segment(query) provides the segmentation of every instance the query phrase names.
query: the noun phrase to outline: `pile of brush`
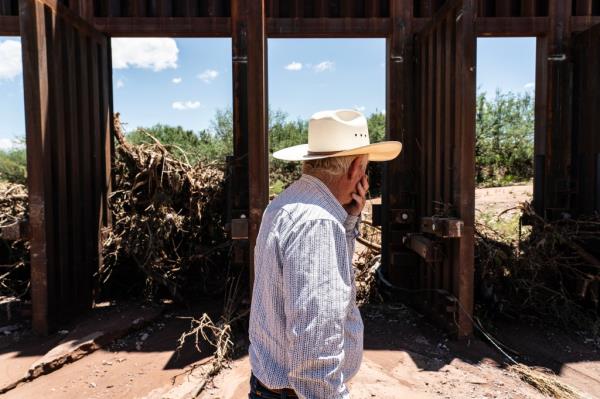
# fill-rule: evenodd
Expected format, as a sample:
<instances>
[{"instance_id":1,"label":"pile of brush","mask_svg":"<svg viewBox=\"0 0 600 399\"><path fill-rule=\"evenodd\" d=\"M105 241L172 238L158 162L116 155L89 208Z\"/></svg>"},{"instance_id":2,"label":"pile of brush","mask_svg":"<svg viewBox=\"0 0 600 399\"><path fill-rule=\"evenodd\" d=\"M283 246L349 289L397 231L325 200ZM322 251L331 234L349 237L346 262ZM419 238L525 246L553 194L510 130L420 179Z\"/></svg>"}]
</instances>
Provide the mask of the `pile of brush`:
<instances>
[{"instance_id":1,"label":"pile of brush","mask_svg":"<svg viewBox=\"0 0 600 399\"><path fill-rule=\"evenodd\" d=\"M26 187L21 184L4 182L0 182L0 297L19 298L24 296L28 293L29 281L29 241L17 237L3 238L2 232L10 230L13 231L19 231L19 223L27 218L28 212L28 196Z\"/></svg>"},{"instance_id":2,"label":"pile of brush","mask_svg":"<svg viewBox=\"0 0 600 399\"><path fill-rule=\"evenodd\" d=\"M497 310L514 314L531 314L542 317L546 321L586 330L591 329L598 331L600 327L600 214L576 218L566 217L558 220L550 221L536 214L530 204L525 203L520 206L523 221L527 221L529 233L523 235L517 240L508 240L487 226L478 225L476 241L476 274L479 302L482 308Z\"/></svg>"},{"instance_id":3,"label":"pile of brush","mask_svg":"<svg viewBox=\"0 0 600 399\"><path fill-rule=\"evenodd\" d=\"M116 157L113 168L113 189L109 201L112 217L112 225L104 244L104 262L98 274L101 289L110 294L111 290L122 293L129 288L135 290L141 288L135 283L144 282L145 297L153 297L160 289L165 290L175 299L181 300L199 295L219 294L225 286L227 257L230 244L225 233L225 175L223 167L213 164L190 164L177 159L157 140L153 144L131 145L126 141L117 116L115 123L118 144Z\"/></svg>"}]
</instances>

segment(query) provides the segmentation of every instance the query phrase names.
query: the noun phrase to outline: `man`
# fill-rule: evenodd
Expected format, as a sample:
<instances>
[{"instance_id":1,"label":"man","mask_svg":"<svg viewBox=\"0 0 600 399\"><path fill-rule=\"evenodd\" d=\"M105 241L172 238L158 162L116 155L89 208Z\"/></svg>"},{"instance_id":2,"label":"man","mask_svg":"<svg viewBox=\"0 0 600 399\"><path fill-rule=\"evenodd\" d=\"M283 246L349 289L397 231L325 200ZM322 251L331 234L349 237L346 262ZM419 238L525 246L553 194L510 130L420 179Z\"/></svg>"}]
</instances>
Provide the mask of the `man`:
<instances>
[{"instance_id":1,"label":"man","mask_svg":"<svg viewBox=\"0 0 600 399\"><path fill-rule=\"evenodd\" d=\"M361 113L353 110L320 111L310 118L308 132L308 144L287 148L273 154L277 158L290 161L303 161L303 175L271 202L264 212L255 249L255 273L249 329L250 343L249 352L252 371L250 398L280 398L333 399L350 397L345 383L358 372L362 358L363 324L356 304L352 260L361 212L365 204L368 185L366 170L368 161L382 161L394 159L401 151L401 142L388 142L370 144L366 119Z\"/></svg>"}]
</instances>

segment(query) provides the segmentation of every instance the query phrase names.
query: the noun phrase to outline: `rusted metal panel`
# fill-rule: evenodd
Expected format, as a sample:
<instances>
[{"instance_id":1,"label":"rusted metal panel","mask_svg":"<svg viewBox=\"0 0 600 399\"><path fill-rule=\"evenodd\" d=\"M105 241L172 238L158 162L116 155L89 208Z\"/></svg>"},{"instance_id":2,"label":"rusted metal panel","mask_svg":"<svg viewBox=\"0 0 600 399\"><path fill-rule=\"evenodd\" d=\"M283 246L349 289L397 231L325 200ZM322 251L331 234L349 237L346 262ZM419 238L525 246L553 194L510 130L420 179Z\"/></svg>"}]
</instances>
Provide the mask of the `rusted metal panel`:
<instances>
[{"instance_id":1,"label":"rusted metal panel","mask_svg":"<svg viewBox=\"0 0 600 399\"><path fill-rule=\"evenodd\" d=\"M101 111L97 98L106 103L100 88L106 89L108 79L100 80L91 63L87 69L87 77L97 81L92 83L82 74L81 57L90 58L95 54L95 62L105 64L95 66L108 71L106 48L107 39L65 7L53 0L21 0L20 6L25 97L28 156L28 184L30 200L30 219L33 325L36 332L44 334L52 331L59 322L64 322L91 304L91 295L85 289L98 265L100 251L98 215L105 215L104 204L96 199L106 194L107 186L102 184L106 171L102 152L97 146L85 152L80 138L88 137L96 143L110 125L108 118L101 118ZM86 130L84 116L86 112L95 125ZM84 87L91 89L91 95L85 95L87 101L80 101ZM91 43L90 48L97 49L86 52L82 48L82 42ZM88 202L83 197L90 188L93 196ZM82 184L94 182L86 188ZM97 228L88 230L87 224Z\"/></svg>"},{"instance_id":2,"label":"rusted metal panel","mask_svg":"<svg viewBox=\"0 0 600 399\"><path fill-rule=\"evenodd\" d=\"M497 37L504 36L508 37L531 36L537 36L544 35L548 29L548 17L523 17L519 18L513 17L505 17L503 18L478 18L476 21L476 32L478 36L492 36Z\"/></svg>"},{"instance_id":3,"label":"rusted metal panel","mask_svg":"<svg viewBox=\"0 0 600 399\"><path fill-rule=\"evenodd\" d=\"M569 53L568 43L571 35L570 22L571 4L570 0L562 2L549 2L549 30L547 38L547 53L544 61L547 69L547 81L546 85L547 95L546 111L547 119L545 134L545 154L544 189L545 215L549 217L557 216L570 207L571 187L569 172L571 165L571 138L570 103L571 99Z\"/></svg>"},{"instance_id":4,"label":"rusted metal panel","mask_svg":"<svg viewBox=\"0 0 600 399\"><path fill-rule=\"evenodd\" d=\"M139 18L94 18L94 24L95 28L113 37L154 37L158 36L187 37L227 37L231 36L231 19L228 17L203 17L169 18L147 18L141 17Z\"/></svg>"},{"instance_id":5,"label":"rusted metal panel","mask_svg":"<svg viewBox=\"0 0 600 399\"><path fill-rule=\"evenodd\" d=\"M430 315L447 327L456 317L456 324L451 329L460 336L470 335L472 328L470 320L473 304L474 185L475 97L475 23L474 1L447 1L433 19L418 37L420 72L418 80L419 91L421 95L419 115L421 138L419 150L421 157L422 182L421 186L420 229L423 233L449 240L443 243L445 256L444 260L433 262L433 266L421 269L420 286L414 288L430 292L421 299L431 305ZM446 290L448 296L457 297L456 313L447 313L446 300L434 293L439 289Z\"/></svg>"},{"instance_id":6,"label":"rusted metal panel","mask_svg":"<svg viewBox=\"0 0 600 399\"><path fill-rule=\"evenodd\" d=\"M269 37L276 38L325 37L386 37L390 34L393 22L387 18L354 18L350 19L336 18L269 18L268 23L267 32Z\"/></svg>"},{"instance_id":7,"label":"rusted metal panel","mask_svg":"<svg viewBox=\"0 0 600 399\"><path fill-rule=\"evenodd\" d=\"M573 42L573 157L579 161L572 169L572 178L576 188L572 210L576 214L589 214L600 211L600 114L598 110L600 102L600 33L600 25L574 36Z\"/></svg>"}]
</instances>

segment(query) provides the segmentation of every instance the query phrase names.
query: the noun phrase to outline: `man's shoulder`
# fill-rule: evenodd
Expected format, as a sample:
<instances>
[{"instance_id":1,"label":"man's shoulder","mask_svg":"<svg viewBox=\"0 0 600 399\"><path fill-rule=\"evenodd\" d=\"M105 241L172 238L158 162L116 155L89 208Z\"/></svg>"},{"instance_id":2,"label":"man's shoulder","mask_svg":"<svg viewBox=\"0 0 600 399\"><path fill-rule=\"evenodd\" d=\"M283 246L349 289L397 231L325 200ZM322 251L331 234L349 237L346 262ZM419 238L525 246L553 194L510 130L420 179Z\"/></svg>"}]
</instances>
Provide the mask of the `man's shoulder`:
<instances>
[{"instance_id":1,"label":"man's shoulder","mask_svg":"<svg viewBox=\"0 0 600 399\"><path fill-rule=\"evenodd\" d=\"M311 192L307 192L300 189L293 184L286 189L268 205L265 214L269 213L273 216L278 216L286 219L295 224L317 220L332 220L337 222L337 220L325 206L324 202L318 196Z\"/></svg>"}]
</instances>

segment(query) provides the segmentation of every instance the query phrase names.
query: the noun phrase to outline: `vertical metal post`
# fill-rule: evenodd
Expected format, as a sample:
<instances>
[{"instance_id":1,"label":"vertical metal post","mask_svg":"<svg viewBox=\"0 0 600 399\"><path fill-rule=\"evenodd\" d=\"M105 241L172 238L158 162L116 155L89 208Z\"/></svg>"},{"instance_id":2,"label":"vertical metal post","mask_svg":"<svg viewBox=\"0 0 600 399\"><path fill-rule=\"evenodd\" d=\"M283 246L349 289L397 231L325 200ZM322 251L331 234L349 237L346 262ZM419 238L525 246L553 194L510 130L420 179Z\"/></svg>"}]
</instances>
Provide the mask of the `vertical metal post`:
<instances>
[{"instance_id":1,"label":"vertical metal post","mask_svg":"<svg viewBox=\"0 0 600 399\"><path fill-rule=\"evenodd\" d=\"M417 132L415 128L414 113L415 113L413 97L414 91L414 78L413 73L414 65L412 19L413 15L413 3L400 0L393 0L389 3L392 22L392 32L386 40L386 139L402 141L403 149L399 158L384 164L384 181L382 185L382 240L383 248L382 253L384 272L392 282L399 284L403 279L403 271L417 263L417 257L402 245L402 235L416 229L414 214L408 211L415 209L416 200L415 157ZM396 218L404 210L413 218L407 223L398 224ZM400 211L396 215L395 210Z\"/></svg>"},{"instance_id":2,"label":"vertical metal post","mask_svg":"<svg viewBox=\"0 0 600 399\"><path fill-rule=\"evenodd\" d=\"M232 0L233 99L234 142L233 179L236 192L232 194L232 205L231 218L238 218L244 215L248 218L248 240L247 261L249 265L251 287L253 283L253 269L254 247L264 209L268 202L268 160L266 67L267 69L266 54L267 54L265 0Z\"/></svg>"}]
</instances>

